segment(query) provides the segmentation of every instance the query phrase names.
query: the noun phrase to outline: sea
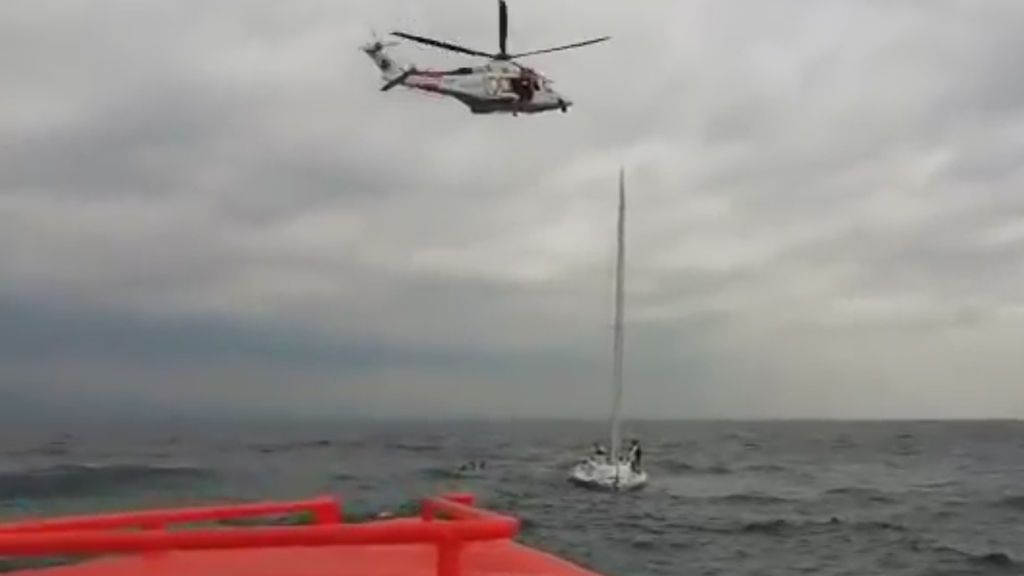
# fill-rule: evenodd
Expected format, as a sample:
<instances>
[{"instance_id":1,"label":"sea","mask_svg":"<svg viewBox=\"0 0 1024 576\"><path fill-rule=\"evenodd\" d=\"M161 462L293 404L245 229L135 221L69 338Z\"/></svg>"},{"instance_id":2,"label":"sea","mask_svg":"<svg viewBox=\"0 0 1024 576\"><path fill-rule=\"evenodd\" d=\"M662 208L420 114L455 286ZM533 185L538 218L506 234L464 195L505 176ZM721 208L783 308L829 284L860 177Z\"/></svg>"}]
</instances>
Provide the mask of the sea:
<instances>
[{"instance_id":1,"label":"sea","mask_svg":"<svg viewBox=\"0 0 1024 576\"><path fill-rule=\"evenodd\" d=\"M567 483L567 472L606 434L603 423L544 421L442 422L253 423L97 424L76 428L12 426L0 432L0 520L162 506L277 499L300 499L327 494L341 499L346 515L357 519L410 510L419 498L451 491L471 491L484 506L522 519L521 541L608 576L770 575L1024 575L1024 423L1007 421L818 422L630 422L625 438L641 439L650 485L634 494L608 494L583 490ZM25 568L24 560L0 559L0 569ZM466 471L469 461L485 464Z\"/></svg>"}]
</instances>

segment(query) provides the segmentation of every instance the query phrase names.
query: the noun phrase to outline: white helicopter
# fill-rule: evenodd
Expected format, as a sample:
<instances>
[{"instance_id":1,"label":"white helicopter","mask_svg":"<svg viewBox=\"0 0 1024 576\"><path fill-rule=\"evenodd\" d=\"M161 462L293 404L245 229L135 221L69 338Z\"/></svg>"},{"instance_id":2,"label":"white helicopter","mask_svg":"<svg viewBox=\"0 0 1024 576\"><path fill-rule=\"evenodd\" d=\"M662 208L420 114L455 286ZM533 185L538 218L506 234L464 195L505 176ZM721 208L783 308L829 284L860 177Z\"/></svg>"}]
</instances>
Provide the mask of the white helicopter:
<instances>
[{"instance_id":1,"label":"white helicopter","mask_svg":"<svg viewBox=\"0 0 1024 576\"><path fill-rule=\"evenodd\" d=\"M395 43L376 40L362 47L381 71L384 83L381 90L386 92L398 85L455 98L464 104L475 114L502 113L536 113L554 110L567 112L572 102L551 88L552 81L530 68L516 63L515 58L576 48L608 40L608 36L547 49L510 54L506 50L508 16L505 0L499 0L499 53L492 54L445 42L401 32L393 32L395 36L456 52L491 59L483 65L445 70L420 70L413 66L403 66L384 51Z\"/></svg>"}]
</instances>

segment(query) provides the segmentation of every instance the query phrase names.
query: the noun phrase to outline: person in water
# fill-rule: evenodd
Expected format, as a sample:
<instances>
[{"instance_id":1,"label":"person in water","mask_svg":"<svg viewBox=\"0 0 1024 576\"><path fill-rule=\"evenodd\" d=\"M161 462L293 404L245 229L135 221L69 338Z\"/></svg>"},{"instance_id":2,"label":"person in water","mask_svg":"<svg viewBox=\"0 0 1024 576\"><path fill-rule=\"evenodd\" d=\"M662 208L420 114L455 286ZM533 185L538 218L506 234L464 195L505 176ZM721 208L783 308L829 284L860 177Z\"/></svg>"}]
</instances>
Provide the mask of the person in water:
<instances>
[{"instance_id":1,"label":"person in water","mask_svg":"<svg viewBox=\"0 0 1024 576\"><path fill-rule=\"evenodd\" d=\"M629 455L629 460L631 468L634 472L640 472L642 468L642 450L638 440L634 439L631 444Z\"/></svg>"},{"instance_id":2,"label":"person in water","mask_svg":"<svg viewBox=\"0 0 1024 576\"><path fill-rule=\"evenodd\" d=\"M467 463L462 464L458 469L460 472L475 471L483 471L486 467L486 461L483 460L479 461L474 461L472 460Z\"/></svg>"}]
</instances>

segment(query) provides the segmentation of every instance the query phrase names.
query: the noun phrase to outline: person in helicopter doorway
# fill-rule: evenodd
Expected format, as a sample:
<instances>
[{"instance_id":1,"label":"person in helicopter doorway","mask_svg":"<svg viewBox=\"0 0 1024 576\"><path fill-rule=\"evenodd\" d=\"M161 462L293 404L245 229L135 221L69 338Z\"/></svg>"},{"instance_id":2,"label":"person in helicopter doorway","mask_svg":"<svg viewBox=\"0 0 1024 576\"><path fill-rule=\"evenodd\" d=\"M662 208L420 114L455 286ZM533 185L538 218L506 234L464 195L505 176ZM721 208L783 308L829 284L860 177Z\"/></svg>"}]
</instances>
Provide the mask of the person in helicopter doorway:
<instances>
[{"instance_id":1,"label":"person in helicopter doorway","mask_svg":"<svg viewBox=\"0 0 1024 576\"><path fill-rule=\"evenodd\" d=\"M511 79L511 84L513 90L519 98L520 103L530 102L532 100L535 90L534 80L530 74L524 72L519 76Z\"/></svg>"},{"instance_id":2,"label":"person in helicopter doorway","mask_svg":"<svg viewBox=\"0 0 1024 576\"><path fill-rule=\"evenodd\" d=\"M640 472L642 468L642 452L641 445L637 439L632 440L628 458L632 472Z\"/></svg>"}]
</instances>

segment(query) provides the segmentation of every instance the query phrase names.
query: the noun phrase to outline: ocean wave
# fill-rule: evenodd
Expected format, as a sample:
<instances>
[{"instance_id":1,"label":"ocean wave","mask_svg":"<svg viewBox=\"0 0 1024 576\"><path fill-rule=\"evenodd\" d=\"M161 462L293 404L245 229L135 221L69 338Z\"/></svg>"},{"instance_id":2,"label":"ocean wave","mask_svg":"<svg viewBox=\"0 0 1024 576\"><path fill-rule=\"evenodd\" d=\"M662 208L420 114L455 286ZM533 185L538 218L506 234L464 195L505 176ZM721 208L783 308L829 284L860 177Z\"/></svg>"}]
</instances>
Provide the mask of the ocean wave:
<instances>
[{"instance_id":1,"label":"ocean wave","mask_svg":"<svg viewBox=\"0 0 1024 576\"><path fill-rule=\"evenodd\" d=\"M744 533L748 533L777 534L792 525L784 519L775 519L766 521L752 522L744 525L737 531Z\"/></svg>"},{"instance_id":2,"label":"ocean wave","mask_svg":"<svg viewBox=\"0 0 1024 576\"><path fill-rule=\"evenodd\" d=\"M1005 507L1024 510L1024 495L1011 495L999 499L995 501L995 505L1001 507Z\"/></svg>"},{"instance_id":3,"label":"ocean wave","mask_svg":"<svg viewBox=\"0 0 1024 576\"><path fill-rule=\"evenodd\" d=\"M723 496L709 498L708 500L715 502L734 504L765 505L792 503L793 500L778 496L758 493L737 493Z\"/></svg>"},{"instance_id":4,"label":"ocean wave","mask_svg":"<svg viewBox=\"0 0 1024 576\"><path fill-rule=\"evenodd\" d=\"M72 444L70 439L62 438L46 442L40 445L28 448L12 450L5 452L10 455L21 456L66 456L73 452Z\"/></svg>"},{"instance_id":5,"label":"ocean wave","mask_svg":"<svg viewBox=\"0 0 1024 576\"><path fill-rule=\"evenodd\" d=\"M71 447L65 442L59 441L55 441L25 452L25 454L30 455L61 456L69 455L72 451Z\"/></svg>"},{"instance_id":6,"label":"ocean wave","mask_svg":"<svg viewBox=\"0 0 1024 576\"><path fill-rule=\"evenodd\" d=\"M745 466L741 469L744 471L756 472L777 473L786 471L788 468L779 464L766 463L764 464L753 464Z\"/></svg>"},{"instance_id":7,"label":"ocean wave","mask_svg":"<svg viewBox=\"0 0 1024 576\"><path fill-rule=\"evenodd\" d=\"M825 490L824 495L829 496L836 496L849 497L857 500L888 504L895 503L897 500L893 497L881 491L876 489L852 486L847 486Z\"/></svg>"},{"instance_id":8,"label":"ocean wave","mask_svg":"<svg viewBox=\"0 0 1024 576\"><path fill-rule=\"evenodd\" d=\"M657 549L658 543L655 539L643 536L633 536L628 542L629 547L635 550L643 552L649 551Z\"/></svg>"},{"instance_id":9,"label":"ocean wave","mask_svg":"<svg viewBox=\"0 0 1024 576\"><path fill-rule=\"evenodd\" d=\"M400 442L395 442L397 443L388 444L387 448L405 452L436 452L441 450L440 444L426 443Z\"/></svg>"},{"instance_id":10,"label":"ocean wave","mask_svg":"<svg viewBox=\"0 0 1024 576\"><path fill-rule=\"evenodd\" d=\"M425 478L436 479L453 479L462 478L463 474L456 469L452 468L432 467L423 470L422 474Z\"/></svg>"},{"instance_id":11,"label":"ocean wave","mask_svg":"<svg viewBox=\"0 0 1024 576\"><path fill-rule=\"evenodd\" d=\"M976 562L984 564L1002 567L1012 567L1018 564L1012 557L1005 553L1001 552L988 552L990 553L978 554L969 554L970 559Z\"/></svg>"},{"instance_id":12,"label":"ocean wave","mask_svg":"<svg viewBox=\"0 0 1024 576\"><path fill-rule=\"evenodd\" d=\"M661 464L660 468L670 473L702 474L707 475L724 475L733 473L732 469L722 464L717 464L702 466L695 465L682 461L669 461Z\"/></svg>"},{"instance_id":13,"label":"ocean wave","mask_svg":"<svg viewBox=\"0 0 1024 576\"><path fill-rule=\"evenodd\" d=\"M957 548L953 546L941 544L931 546L935 551L948 553L974 564L982 565L1000 568L1010 568L1019 566L1020 562L1004 552L971 552Z\"/></svg>"},{"instance_id":14,"label":"ocean wave","mask_svg":"<svg viewBox=\"0 0 1024 576\"><path fill-rule=\"evenodd\" d=\"M837 437L832 440L832 449L847 449L854 448L859 445L847 436L843 435Z\"/></svg>"},{"instance_id":15,"label":"ocean wave","mask_svg":"<svg viewBox=\"0 0 1024 576\"><path fill-rule=\"evenodd\" d=\"M916 488L925 489L935 489L946 488L958 485L960 482L953 480L938 480L934 481L919 483L912 485Z\"/></svg>"},{"instance_id":16,"label":"ocean wave","mask_svg":"<svg viewBox=\"0 0 1024 576\"><path fill-rule=\"evenodd\" d=\"M283 452L292 452L302 450L330 448L334 444L332 441L324 439L296 442L269 444L260 444L252 446L253 449L263 454Z\"/></svg>"},{"instance_id":17,"label":"ocean wave","mask_svg":"<svg viewBox=\"0 0 1024 576\"><path fill-rule=\"evenodd\" d=\"M899 524L882 521L846 521L834 516L826 520L799 519L781 518L770 518L733 524L719 525L705 525L684 527L699 532L708 532L722 534L753 534L774 536L798 533L820 533L826 531L841 529L849 529L865 532L906 532L907 528Z\"/></svg>"},{"instance_id":18,"label":"ocean wave","mask_svg":"<svg viewBox=\"0 0 1024 576\"><path fill-rule=\"evenodd\" d=\"M0 472L0 499L47 498L74 497L104 492L111 492L135 485L147 486L160 481L194 481L214 476L214 472L206 468L184 465L120 464L64 464L53 466L15 471Z\"/></svg>"}]
</instances>

